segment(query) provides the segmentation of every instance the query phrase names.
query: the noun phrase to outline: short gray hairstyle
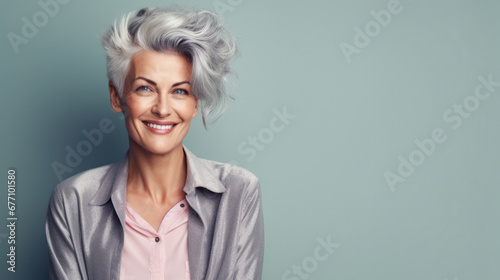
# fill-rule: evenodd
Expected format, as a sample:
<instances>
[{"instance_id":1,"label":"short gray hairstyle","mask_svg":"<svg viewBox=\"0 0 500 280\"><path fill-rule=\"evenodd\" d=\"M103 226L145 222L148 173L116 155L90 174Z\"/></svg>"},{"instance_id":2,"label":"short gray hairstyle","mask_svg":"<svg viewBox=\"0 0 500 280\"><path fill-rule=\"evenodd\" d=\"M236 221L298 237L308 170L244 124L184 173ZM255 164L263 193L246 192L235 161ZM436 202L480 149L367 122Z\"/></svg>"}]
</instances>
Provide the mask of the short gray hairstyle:
<instances>
[{"instance_id":1,"label":"short gray hairstyle","mask_svg":"<svg viewBox=\"0 0 500 280\"><path fill-rule=\"evenodd\" d=\"M142 50L151 50L159 52L174 51L182 55L192 64L192 92L202 103L201 108L204 127L207 129L207 117L215 114L214 122L224 113L227 107L228 97L234 98L226 93L226 84L229 74L233 73L229 63L232 57L236 54L237 50L234 38L218 19L214 13L205 10L199 11L176 7L170 9L156 8L143 8L137 12L131 12L121 18L119 24L115 21L104 34L101 40L106 56L108 79L113 82L118 92L119 97L123 100L124 84L130 62L134 54Z\"/></svg>"}]
</instances>

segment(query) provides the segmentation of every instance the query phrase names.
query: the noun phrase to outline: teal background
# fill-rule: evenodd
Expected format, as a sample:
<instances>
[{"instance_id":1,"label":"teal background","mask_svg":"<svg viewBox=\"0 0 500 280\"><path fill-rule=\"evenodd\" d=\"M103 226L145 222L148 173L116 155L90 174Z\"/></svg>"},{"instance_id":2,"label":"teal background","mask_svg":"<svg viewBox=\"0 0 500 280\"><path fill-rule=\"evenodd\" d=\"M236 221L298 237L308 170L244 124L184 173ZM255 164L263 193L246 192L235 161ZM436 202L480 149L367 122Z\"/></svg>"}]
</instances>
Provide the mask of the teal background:
<instances>
[{"instance_id":1,"label":"teal background","mask_svg":"<svg viewBox=\"0 0 500 280\"><path fill-rule=\"evenodd\" d=\"M16 54L7 36L10 31L20 35L24 17L30 18L42 8L34 1L3 1L0 6L1 149L0 228L0 279L48 279L48 254L44 231L44 221L49 197L58 180L51 166L54 161L64 163L68 145L74 149L84 138L82 130L96 129L101 118L109 118L116 128L71 172L63 174L65 178L85 170L119 160L127 149L127 136L122 119L110 109L104 58L98 39L104 30L122 13L148 6L166 6L176 3L185 6L218 11L238 41L241 53L234 63L238 76L233 92L236 97L222 118L205 131L199 114L183 144L199 157L238 164L260 177L263 195L266 239L264 279L334 279L435 280L500 279L500 192L499 188L500 87L478 105L456 130L442 115L474 94L480 75L500 82L500 38L498 34L500 1L447 1L401 0L401 13L392 15L390 22L348 61L340 48L342 42L354 45L355 27L362 29L375 18L369 12L387 9L389 0L351 1L266 1L260 0L176 1L91 1L71 0L60 9ZM441 128L447 136L412 174L391 189L383 175L387 171L398 175L399 156L408 159L411 152L418 149L414 141L430 137L435 128ZM14 167L17 175L16 212L16 273L7 272L7 171ZM252 160L237 147L260 133L268 141ZM284 106L289 114L295 115L283 129L269 137L269 123ZM340 244L322 262L314 258L319 239ZM287 273L295 265L302 268L302 275ZM224 2L227 10L218 9Z\"/></svg>"}]
</instances>

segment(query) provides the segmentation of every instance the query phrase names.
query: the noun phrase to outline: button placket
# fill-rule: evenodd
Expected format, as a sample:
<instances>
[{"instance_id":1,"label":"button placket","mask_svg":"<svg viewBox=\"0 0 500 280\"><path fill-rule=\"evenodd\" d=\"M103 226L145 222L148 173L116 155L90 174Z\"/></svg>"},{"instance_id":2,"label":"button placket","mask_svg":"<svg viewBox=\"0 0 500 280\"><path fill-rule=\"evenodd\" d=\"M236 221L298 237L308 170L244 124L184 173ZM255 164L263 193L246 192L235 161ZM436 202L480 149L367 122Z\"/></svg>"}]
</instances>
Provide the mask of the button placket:
<instances>
[{"instance_id":1,"label":"button placket","mask_svg":"<svg viewBox=\"0 0 500 280\"><path fill-rule=\"evenodd\" d=\"M157 235L155 238L150 238L152 247L150 258L150 265L151 279L161 279L161 257L160 259L161 253L161 246L160 239Z\"/></svg>"}]
</instances>

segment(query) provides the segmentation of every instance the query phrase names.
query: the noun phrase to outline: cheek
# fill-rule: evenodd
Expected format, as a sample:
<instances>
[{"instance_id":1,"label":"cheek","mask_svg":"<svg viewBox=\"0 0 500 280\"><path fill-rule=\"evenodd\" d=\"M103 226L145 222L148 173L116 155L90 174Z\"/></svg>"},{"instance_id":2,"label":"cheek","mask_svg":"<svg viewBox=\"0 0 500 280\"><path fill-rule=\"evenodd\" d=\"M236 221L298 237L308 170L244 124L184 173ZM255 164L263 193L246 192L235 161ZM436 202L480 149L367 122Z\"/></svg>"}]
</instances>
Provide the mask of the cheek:
<instances>
[{"instance_id":1,"label":"cheek","mask_svg":"<svg viewBox=\"0 0 500 280\"><path fill-rule=\"evenodd\" d=\"M137 117L145 113L150 107L150 106L146 100L139 100L132 98L128 98L126 105L126 118L127 116L132 118Z\"/></svg>"},{"instance_id":2,"label":"cheek","mask_svg":"<svg viewBox=\"0 0 500 280\"><path fill-rule=\"evenodd\" d=\"M178 109L179 114L181 114L183 119L184 119L187 121L192 119L193 115L196 111L196 104L195 100L187 100L181 104L179 104Z\"/></svg>"},{"instance_id":3,"label":"cheek","mask_svg":"<svg viewBox=\"0 0 500 280\"><path fill-rule=\"evenodd\" d=\"M191 121L193 117L194 112L195 112L193 108L184 108L184 110L182 112L182 119L186 121Z\"/></svg>"}]
</instances>

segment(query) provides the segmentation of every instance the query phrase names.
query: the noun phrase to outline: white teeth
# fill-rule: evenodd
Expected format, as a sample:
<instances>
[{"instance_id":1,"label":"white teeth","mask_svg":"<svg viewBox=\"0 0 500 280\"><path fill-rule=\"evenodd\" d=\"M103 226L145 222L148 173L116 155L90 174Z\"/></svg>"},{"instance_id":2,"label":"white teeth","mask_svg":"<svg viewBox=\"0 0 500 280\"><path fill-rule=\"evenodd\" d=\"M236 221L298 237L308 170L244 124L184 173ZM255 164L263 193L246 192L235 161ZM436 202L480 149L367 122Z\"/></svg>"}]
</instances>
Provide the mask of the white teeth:
<instances>
[{"instance_id":1,"label":"white teeth","mask_svg":"<svg viewBox=\"0 0 500 280\"><path fill-rule=\"evenodd\" d=\"M155 129L166 130L170 129L174 126L172 125L160 125L148 123L145 124L150 127Z\"/></svg>"}]
</instances>

